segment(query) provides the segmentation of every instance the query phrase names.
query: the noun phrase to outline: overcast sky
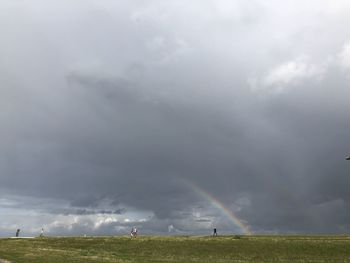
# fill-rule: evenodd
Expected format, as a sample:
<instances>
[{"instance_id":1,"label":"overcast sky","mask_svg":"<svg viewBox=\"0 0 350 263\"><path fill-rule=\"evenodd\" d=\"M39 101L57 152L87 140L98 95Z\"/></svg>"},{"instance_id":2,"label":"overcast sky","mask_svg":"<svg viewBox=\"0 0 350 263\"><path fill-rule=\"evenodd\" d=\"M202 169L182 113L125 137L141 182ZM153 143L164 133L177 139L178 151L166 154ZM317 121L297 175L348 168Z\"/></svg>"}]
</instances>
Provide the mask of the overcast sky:
<instances>
[{"instance_id":1,"label":"overcast sky","mask_svg":"<svg viewBox=\"0 0 350 263\"><path fill-rule=\"evenodd\" d=\"M23 235L38 235L42 226L48 235L127 235L132 226L138 226L140 234L210 234L215 226L219 233L245 233L220 208L196 192L191 184L217 199L254 233L350 233L350 163L344 160L350 152L350 2L346 0L176 0L75 0L0 0L0 141L0 236L13 235L18 227Z\"/></svg>"}]
</instances>

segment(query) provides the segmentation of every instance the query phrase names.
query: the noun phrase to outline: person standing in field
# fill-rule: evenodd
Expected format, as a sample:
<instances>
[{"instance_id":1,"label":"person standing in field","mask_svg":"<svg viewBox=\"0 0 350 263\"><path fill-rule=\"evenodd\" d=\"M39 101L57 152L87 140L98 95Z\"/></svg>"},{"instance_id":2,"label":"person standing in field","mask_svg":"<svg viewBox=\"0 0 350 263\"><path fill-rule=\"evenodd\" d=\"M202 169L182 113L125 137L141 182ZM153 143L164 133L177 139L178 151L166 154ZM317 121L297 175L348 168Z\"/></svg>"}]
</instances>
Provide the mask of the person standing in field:
<instances>
[{"instance_id":1,"label":"person standing in field","mask_svg":"<svg viewBox=\"0 0 350 263\"><path fill-rule=\"evenodd\" d=\"M20 236L19 235L20 229L17 229L16 233L16 237Z\"/></svg>"},{"instance_id":2,"label":"person standing in field","mask_svg":"<svg viewBox=\"0 0 350 263\"><path fill-rule=\"evenodd\" d=\"M40 237L43 237L44 235L44 229L42 228L41 230Z\"/></svg>"},{"instance_id":3,"label":"person standing in field","mask_svg":"<svg viewBox=\"0 0 350 263\"><path fill-rule=\"evenodd\" d=\"M217 229L215 228L214 227L213 236L217 236Z\"/></svg>"},{"instance_id":4,"label":"person standing in field","mask_svg":"<svg viewBox=\"0 0 350 263\"><path fill-rule=\"evenodd\" d=\"M131 237L135 237L136 239L137 235L137 228L135 227L133 227L130 234Z\"/></svg>"}]
</instances>

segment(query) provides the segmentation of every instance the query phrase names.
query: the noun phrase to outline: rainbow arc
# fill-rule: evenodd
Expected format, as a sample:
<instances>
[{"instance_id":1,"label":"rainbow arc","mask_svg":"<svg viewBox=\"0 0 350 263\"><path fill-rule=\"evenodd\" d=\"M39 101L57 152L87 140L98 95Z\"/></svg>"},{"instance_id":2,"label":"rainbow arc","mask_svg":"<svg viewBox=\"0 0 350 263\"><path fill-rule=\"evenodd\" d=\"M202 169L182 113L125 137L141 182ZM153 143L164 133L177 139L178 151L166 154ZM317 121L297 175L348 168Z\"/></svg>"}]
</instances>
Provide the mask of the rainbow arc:
<instances>
[{"instance_id":1,"label":"rainbow arc","mask_svg":"<svg viewBox=\"0 0 350 263\"><path fill-rule=\"evenodd\" d=\"M197 194L209 202L212 206L216 208L230 220L234 225L238 227L246 234L250 235L253 233L249 230L249 226L246 224L235 215L233 211L232 211L228 208L217 198L194 183L186 179L182 179L183 183L190 188Z\"/></svg>"}]
</instances>

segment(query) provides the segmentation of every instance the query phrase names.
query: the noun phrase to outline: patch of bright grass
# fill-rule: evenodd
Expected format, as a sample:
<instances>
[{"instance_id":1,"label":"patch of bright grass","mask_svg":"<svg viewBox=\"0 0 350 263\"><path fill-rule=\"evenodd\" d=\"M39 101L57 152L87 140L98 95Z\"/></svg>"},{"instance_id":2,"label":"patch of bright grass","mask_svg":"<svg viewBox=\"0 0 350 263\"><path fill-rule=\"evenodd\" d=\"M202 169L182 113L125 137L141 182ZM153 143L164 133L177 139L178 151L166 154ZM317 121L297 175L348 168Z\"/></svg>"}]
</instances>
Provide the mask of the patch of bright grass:
<instances>
[{"instance_id":1,"label":"patch of bright grass","mask_svg":"<svg viewBox=\"0 0 350 263\"><path fill-rule=\"evenodd\" d=\"M51 263L62 262L67 263L118 262L122 263L157 262L265 262L350 262L350 236L224 236L220 237L140 237L133 239L126 237L79 237L57 238L13 239L0 239L0 258L19 263Z\"/></svg>"}]
</instances>

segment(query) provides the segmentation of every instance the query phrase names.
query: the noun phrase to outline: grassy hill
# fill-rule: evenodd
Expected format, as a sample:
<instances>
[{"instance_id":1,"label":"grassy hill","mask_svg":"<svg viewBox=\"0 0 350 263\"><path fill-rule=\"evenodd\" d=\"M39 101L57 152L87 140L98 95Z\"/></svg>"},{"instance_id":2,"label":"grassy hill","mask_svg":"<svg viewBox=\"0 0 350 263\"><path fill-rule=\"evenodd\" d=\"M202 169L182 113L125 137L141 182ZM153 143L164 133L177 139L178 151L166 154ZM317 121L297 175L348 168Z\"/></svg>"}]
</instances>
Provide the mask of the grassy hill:
<instances>
[{"instance_id":1,"label":"grassy hill","mask_svg":"<svg viewBox=\"0 0 350 263\"><path fill-rule=\"evenodd\" d=\"M240 237L228 236L221 237L140 237L133 239L126 237L80 237L20 239L0 239L0 258L11 262L26 263L38 263L43 262L47 263L62 262L67 263L118 262L122 263L129 262L225 262L344 262L350 262L350 236L244 236Z\"/></svg>"}]
</instances>

